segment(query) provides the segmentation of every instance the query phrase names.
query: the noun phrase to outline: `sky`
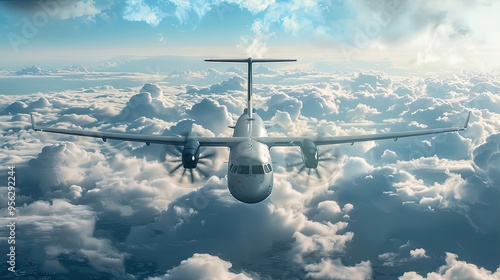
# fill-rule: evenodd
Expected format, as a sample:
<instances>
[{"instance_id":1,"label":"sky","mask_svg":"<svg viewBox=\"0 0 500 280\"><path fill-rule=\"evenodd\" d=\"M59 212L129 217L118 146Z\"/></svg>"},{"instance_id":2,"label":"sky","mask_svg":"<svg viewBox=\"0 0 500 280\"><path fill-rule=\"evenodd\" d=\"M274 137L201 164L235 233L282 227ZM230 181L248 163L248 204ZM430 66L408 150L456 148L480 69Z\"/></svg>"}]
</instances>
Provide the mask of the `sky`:
<instances>
[{"instance_id":1,"label":"sky","mask_svg":"<svg viewBox=\"0 0 500 280\"><path fill-rule=\"evenodd\" d=\"M25 276L65 279L399 279L500 279L500 215L500 82L498 78L498 4L494 1L256 1L123 1L36 0L30 1L0 1L0 134L0 150L1 278ZM202 62L205 57L298 58L296 63L254 65L254 108L268 125L270 136L333 136L390 132L463 125L468 112L472 113L467 131L394 140L373 141L324 148L330 152L341 152L342 162L321 171L331 179L328 183L305 186L306 175L287 170L287 162L298 150L273 147L274 189L269 198L253 206L235 200L227 190L227 149L217 149L218 164L210 170L210 178L195 188L167 177L161 156L166 150L162 146L34 132L28 116L32 112L40 126L145 134L176 135L189 131L204 136L231 136L231 126L243 112L246 93L246 65ZM16 275L7 270L8 213L7 166L16 166Z\"/></svg>"},{"instance_id":2,"label":"sky","mask_svg":"<svg viewBox=\"0 0 500 280\"><path fill-rule=\"evenodd\" d=\"M97 1L89 0L45 0L13 1L7 0L0 3L0 50L3 65L17 68L21 65L30 66L34 63L47 67L72 62L79 64L104 60L119 56L153 57L165 55L174 55L186 57L227 56L245 57L282 56L299 58L304 63L331 62L330 72L357 61L365 68L370 66L392 68L416 68L448 70L465 69L497 71L500 65L495 53L499 46L498 15L500 4L493 0L447 1L367 0L283 1L261 0L244 1L236 0L197 1L179 0L128 0L124 1L110 0Z\"/></svg>"}]
</instances>

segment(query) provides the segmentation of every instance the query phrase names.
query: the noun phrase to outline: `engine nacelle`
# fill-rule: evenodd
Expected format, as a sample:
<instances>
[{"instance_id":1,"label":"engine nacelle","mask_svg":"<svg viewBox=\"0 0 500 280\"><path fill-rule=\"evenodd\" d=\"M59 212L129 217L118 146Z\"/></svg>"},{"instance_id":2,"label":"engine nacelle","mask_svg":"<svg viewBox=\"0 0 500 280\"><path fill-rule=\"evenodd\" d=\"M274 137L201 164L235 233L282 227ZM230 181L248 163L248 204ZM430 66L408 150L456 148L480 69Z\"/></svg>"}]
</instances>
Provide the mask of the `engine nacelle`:
<instances>
[{"instance_id":1,"label":"engine nacelle","mask_svg":"<svg viewBox=\"0 0 500 280\"><path fill-rule=\"evenodd\" d=\"M313 141L309 139L305 139L301 142L300 149L301 147L302 159L304 164L306 168L314 168L314 169L318 167L318 160L319 162L317 147Z\"/></svg>"},{"instance_id":2,"label":"engine nacelle","mask_svg":"<svg viewBox=\"0 0 500 280\"><path fill-rule=\"evenodd\" d=\"M187 140L187 141L184 146L182 153L182 163L184 168L193 169L191 168L196 168L199 158L199 150L200 144L198 141L194 140Z\"/></svg>"}]
</instances>

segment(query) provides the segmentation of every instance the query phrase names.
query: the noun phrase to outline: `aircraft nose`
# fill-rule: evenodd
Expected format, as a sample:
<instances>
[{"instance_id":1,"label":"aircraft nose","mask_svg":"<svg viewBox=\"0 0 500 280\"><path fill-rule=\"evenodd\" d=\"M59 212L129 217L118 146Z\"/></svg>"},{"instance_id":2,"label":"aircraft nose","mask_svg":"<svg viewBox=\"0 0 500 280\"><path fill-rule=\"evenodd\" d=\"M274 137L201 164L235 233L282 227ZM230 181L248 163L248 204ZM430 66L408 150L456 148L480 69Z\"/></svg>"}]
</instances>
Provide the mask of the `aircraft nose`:
<instances>
[{"instance_id":1,"label":"aircraft nose","mask_svg":"<svg viewBox=\"0 0 500 280\"><path fill-rule=\"evenodd\" d=\"M260 187L261 190L268 195L271 193L272 187L270 184L261 184Z\"/></svg>"},{"instance_id":2,"label":"aircraft nose","mask_svg":"<svg viewBox=\"0 0 500 280\"><path fill-rule=\"evenodd\" d=\"M272 181L267 178L264 177L262 181L261 181L259 185L259 189L261 193L266 193L264 194L269 195L271 193L272 189Z\"/></svg>"}]
</instances>

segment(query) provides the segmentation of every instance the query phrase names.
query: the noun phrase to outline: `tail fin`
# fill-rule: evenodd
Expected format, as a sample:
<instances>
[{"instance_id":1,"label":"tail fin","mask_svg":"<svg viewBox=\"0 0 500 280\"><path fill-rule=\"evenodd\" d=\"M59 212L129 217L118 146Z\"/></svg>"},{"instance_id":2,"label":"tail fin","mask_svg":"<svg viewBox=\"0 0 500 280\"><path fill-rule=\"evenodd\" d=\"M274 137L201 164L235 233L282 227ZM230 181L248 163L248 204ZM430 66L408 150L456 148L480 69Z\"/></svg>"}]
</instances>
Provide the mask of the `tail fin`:
<instances>
[{"instance_id":1,"label":"tail fin","mask_svg":"<svg viewBox=\"0 0 500 280\"><path fill-rule=\"evenodd\" d=\"M250 118L252 118L253 109L252 104L252 65L253 63L270 62L289 62L298 61L295 59L253 59L250 57L246 59L205 59L206 62L224 62L247 63L248 65L248 86L247 93L248 91L247 98L247 110Z\"/></svg>"}]
</instances>

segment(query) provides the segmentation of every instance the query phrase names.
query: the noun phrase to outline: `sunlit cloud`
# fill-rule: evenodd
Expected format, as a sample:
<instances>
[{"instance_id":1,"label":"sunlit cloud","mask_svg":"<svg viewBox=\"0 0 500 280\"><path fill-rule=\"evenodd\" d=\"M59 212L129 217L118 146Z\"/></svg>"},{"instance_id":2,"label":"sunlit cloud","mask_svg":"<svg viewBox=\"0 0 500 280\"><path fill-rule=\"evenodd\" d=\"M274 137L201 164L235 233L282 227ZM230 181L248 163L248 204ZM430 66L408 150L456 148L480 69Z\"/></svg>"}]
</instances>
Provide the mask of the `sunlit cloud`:
<instances>
[{"instance_id":1,"label":"sunlit cloud","mask_svg":"<svg viewBox=\"0 0 500 280\"><path fill-rule=\"evenodd\" d=\"M66 274L83 265L89 270L81 272L82 277L95 273L111 277L148 277L160 279L177 276L218 275L253 279L307 277L315 278L342 277L367 279L388 271L404 278L447 275L460 268L467 268L471 275L493 276L498 265L494 260L499 221L497 161L499 116L497 95L499 86L493 75L464 72L440 77L398 76L366 71L332 74L310 69L278 69L260 68L255 74L254 92L257 112L269 126L269 133L274 136L310 135L311 130L333 136L461 125L468 110L472 112L468 131L436 136L340 145L344 160L329 185L306 187L295 184L283 166L288 150L272 149L275 173L273 194L258 205L247 205L234 199L227 189L227 166L223 163L199 189L184 188L167 176L159 158L161 146L60 135L32 131L28 113L34 112L40 126L176 136L190 130L205 136L231 135L229 127L242 112L246 93L244 72L237 68L174 71L170 73L112 72L122 63L115 63L102 73L85 66L52 70L41 67L26 67L2 72L2 79L37 79L39 85L56 77L70 78L82 84L88 79L99 81L101 85L24 95L2 95L0 99L0 128L5 138L0 160L16 166L20 177L19 210L28 219L23 222L25 232L34 237L35 243L20 237L19 253L48 252L30 259L31 263L41 265L40 270ZM49 227L79 238L82 242L53 238L46 234ZM130 79L136 86L107 86L103 83ZM221 151L217 153L223 162L229 153ZM158 83L142 82L162 76ZM7 197L1 196L0 202L7 206ZM77 264L70 263L75 257L82 261ZM457 253L468 262L458 261ZM446 255L446 265L440 261Z\"/></svg>"}]
</instances>

